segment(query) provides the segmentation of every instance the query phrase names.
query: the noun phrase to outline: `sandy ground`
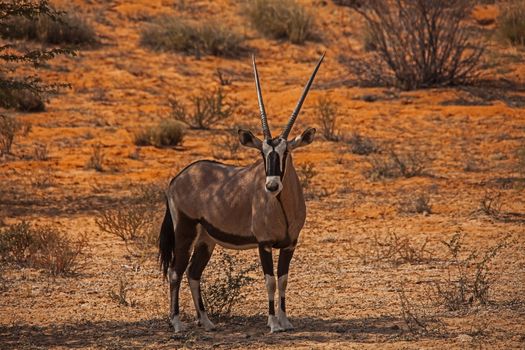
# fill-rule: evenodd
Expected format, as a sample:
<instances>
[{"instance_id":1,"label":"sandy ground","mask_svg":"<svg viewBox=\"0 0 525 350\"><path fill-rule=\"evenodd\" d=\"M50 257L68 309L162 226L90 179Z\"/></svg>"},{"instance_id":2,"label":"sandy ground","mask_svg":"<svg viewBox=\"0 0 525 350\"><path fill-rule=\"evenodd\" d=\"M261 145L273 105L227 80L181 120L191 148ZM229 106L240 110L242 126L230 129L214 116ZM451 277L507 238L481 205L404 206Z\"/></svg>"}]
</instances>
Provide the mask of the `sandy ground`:
<instances>
[{"instance_id":1,"label":"sandy ground","mask_svg":"<svg viewBox=\"0 0 525 350\"><path fill-rule=\"evenodd\" d=\"M75 237L86 233L90 244L83 269L71 277L52 277L42 270L9 267L3 271L0 305L0 349L79 348L83 349L270 348L406 348L525 348L525 202L523 178L516 170L515 150L525 142L525 52L490 41L488 58L500 73L489 73L495 83L478 87L422 90L409 92L380 88L359 88L348 85L351 78L337 57L361 53L360 21L350 11L317 1L303 2L314 10L324 40L299 46L260 38L249 26L234 1L196 1L193 11L178 8L172 1L76 1L101 38L101 46L83 51L74 59L59 58L44 73L49 79L58 78L71 82L72 89L51 100L45 113L17 115L32 125L31 133L18 139L12 150L16 157L0 162L0 217L8 224L24 219L39 223L53 223ZM167 322L168 304L167 286L157 267L155 252L146 253L143 259L133 258L119 239L99 230L94 221L97 210L113 207L136 183L166 183L186 165L195 160L215 157L217 133L235 123L258 125L256 100L249 57L226 59L207 56L200 59L172 53L153 53L138 45L139 33L148 18L162 13L217 17L239 28L248 36L247 45L256 52L270 125L275 131L284 125L317 58L325 49L328 54L292 134L319 124L314 108L317 98L328 95L339 104L341 132L350 136L354 131L401 152L428 154L429 162L424 176L373 181L364 175L373 156L359 156L343 150L343 145L318 138L313 144L293 154L296 167L312 161L318 174L312 179L307 219L292 264L287 298L289 314L296 331L269 335L266 324L266 293L260 272L252 274L257 280L247 288L247 298L234 308L231 316L216 319L218 330L207 333L193 324L183 336L174 336ZM169 150L142 146L138 152L133 142L134 132L169 115L169 97L185 98L205 88L217 87L217 67L233 80L224 89L242 103L233 120L220 124L215 131L189 131L182 145ZM483 252L507 237L508 244L490 263L490 301L452 312L437 304L433 283L447 280L451 265L442 241L447 241L456 233L463 234L464 254L474 250ZM383 242L393 234L406 238L417 248L427 241L424 261L393 263L388 259L374 263L375 240ZM430 198L431 214L412 214L399 211L400 203L422 192ZM503 218L489 217L478 210L486 192L501 194ZM429 326L412 332L404 318L399 294L404 291L415 314ZM127 280L133 306L121 306L109 294L118 288L119 279ZM85 166L96 144L101 145L105 158L105 172L90 170ZM191 324L193 314L188 287L182 288L182 317ZM241 150L239 160L224 160L232 164L248 164L258 159L257 151ZM36 143L48 145L49 161L30 159ZM495 17L494 7L481 7L475 16ZM256 250L238 253L249 263L257 261ZM37 186L45 178L51 186Z\"/></svg>"}]
</instances>

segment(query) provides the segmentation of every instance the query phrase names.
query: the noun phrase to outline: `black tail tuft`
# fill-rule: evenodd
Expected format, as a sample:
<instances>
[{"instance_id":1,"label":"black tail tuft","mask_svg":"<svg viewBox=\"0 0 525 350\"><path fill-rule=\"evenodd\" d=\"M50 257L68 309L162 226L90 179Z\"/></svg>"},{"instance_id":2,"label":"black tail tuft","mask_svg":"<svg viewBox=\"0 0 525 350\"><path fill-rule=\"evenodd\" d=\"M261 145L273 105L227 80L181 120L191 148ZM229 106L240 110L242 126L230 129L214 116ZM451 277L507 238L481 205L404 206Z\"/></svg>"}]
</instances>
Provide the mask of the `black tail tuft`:
<instances>
[{"instance_id":1,"label":"black tail tuft","mask_svg":"<svg viewBox=\"0 0 525 350\"><path fill-rule=\"evenodd\" d=\"M174 257L175 241L175 235L173 222L168 202L166 202L166 211L164 219L161 228L159 238L159 259L163 274L166 278L171 262Z\"/></svg>"}]
</instances>

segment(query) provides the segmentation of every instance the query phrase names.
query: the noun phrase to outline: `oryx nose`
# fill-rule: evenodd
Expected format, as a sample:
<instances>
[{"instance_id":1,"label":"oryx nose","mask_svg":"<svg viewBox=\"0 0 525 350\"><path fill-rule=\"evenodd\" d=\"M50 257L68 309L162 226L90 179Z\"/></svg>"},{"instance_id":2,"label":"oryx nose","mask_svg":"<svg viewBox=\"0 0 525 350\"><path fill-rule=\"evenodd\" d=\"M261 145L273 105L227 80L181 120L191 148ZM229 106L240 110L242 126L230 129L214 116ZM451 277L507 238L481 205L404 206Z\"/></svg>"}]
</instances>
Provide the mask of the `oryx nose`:
<instances>
[{"instance_id":1,"label":"oryx nose","mask_svg":"<svg viewBox=\"0 0 525 350\"><path fill-rule=\"evenodd\" d=\"M266 184L266 189L271 192L274 192L278 190L279 186L279 184L275 182L271 182Z\"/></svg>"}]
</instances>

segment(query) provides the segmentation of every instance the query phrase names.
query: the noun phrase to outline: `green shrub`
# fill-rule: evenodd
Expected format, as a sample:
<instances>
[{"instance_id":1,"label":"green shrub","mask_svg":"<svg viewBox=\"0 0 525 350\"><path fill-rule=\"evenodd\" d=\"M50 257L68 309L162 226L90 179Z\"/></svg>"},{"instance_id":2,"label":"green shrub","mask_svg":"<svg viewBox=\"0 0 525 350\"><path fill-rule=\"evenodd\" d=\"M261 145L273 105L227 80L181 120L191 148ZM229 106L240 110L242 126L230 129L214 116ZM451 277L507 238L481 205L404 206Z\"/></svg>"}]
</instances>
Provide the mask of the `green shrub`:
<instances>
[{"instance_id":1,"label":"green shrub","mask_svg":"<svg viewBox=\"0 0 525 350\"><path fill-rule=\"evenodd\" d=\"M308 40L316 39L314 20L313 16L301 5L294 0L253 0L246 3L246 13L255 28L264 36L275 39L286 39L295 44L301 44Z\"/></svg>"},{"instance_id":2,"label":"green shrub","mask_svg":"<svg viewBox=\"0 0 525 350\"><path fill-rule=\"evenodd\" d=\"M152 145L156 147L176 146L182 143L185 132L185 126L180 122L175 120L165 119L160 121L157 125L148 127L136 133L134 143L138 146L145 146Z\"/></svg>"},{"instance_id":3,"label":"green shrub","mask_svg":"<svg viewBox=\"0 0 525 350\"><path fill-rule=\"evenodd\" d=\"M49 16L39 16L32 18L28 18L21 16L11 18L4 26L0 27L0 36L11 39L16 39L31 40L49 44L69 44L74 45L93 44L97 42L96 34L91 26L80 16L74 13L59 12L56 19Z\"/></svg>"},{"instance_id":4,"label":"green shrub","mask_svg":"<svg viewBox=\"0 0 525 350\"><path fill-rule=\"evenodd\" d=\"M141 45L159 51L170 51L183 52L199 56L203 54L228 57L235 57L240 55L244 50L243 44L244 38L239 34L223 24L218 22L214 22L206 21L200 24L189 22L177 17L172 17L164 16L158 18L142 31L140 41Z\"/></svg>"},{"instance_id":5,"label":"green shrub","mask_svg":"<svg viewBox=\"0 0 525 350\"><path fill-rule=\"evenodd\" d=\"M509 41L513 45L520 45L525 46L525 3L522 1L514 1L502 6L503 7L498 18L498 30L500 34L504 39Z\"/></svg>"}]
</instances>

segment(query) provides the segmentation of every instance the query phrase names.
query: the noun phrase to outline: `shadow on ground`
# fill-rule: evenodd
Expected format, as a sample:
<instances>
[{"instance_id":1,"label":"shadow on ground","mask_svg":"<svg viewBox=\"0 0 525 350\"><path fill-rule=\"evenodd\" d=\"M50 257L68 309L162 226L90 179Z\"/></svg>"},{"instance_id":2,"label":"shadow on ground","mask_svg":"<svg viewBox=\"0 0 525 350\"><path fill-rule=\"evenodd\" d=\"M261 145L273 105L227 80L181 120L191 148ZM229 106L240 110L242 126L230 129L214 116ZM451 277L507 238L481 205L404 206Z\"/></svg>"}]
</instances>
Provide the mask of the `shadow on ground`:
<instances>
[{"instance_id":1,"label":"shadow on ground","mask_svg":"<svg viewBox=\"0 0 525 350\"><path fill-rule=\"evenodd\" d=\"M154 346L155 348L188 345L195 347L233 347L254 344L268 345L273 344L290 345L303 342L323 343L331 341L363 342L367 343L388 340L402 335L402 320L387 316L378 318L356 319L323 319L312 317L300 317L292 319L296 328L295 331L283 333L269 334L265 324L266 318L262 316L233 317L219 321L217 330L213 332L205 332L192 323L183 335L175 337L166 320L159 318L134 322L114 321L87 322L56 325L36 326L24 324L0 326L0 343L7 348L52 347L79 348L94 347L134 349Z\"/></svg>"}]
</instances>

